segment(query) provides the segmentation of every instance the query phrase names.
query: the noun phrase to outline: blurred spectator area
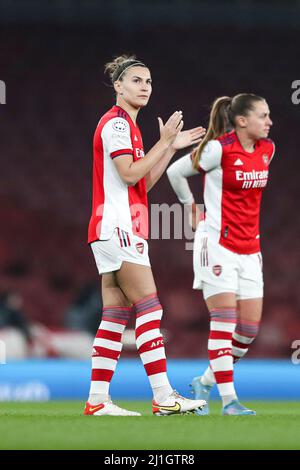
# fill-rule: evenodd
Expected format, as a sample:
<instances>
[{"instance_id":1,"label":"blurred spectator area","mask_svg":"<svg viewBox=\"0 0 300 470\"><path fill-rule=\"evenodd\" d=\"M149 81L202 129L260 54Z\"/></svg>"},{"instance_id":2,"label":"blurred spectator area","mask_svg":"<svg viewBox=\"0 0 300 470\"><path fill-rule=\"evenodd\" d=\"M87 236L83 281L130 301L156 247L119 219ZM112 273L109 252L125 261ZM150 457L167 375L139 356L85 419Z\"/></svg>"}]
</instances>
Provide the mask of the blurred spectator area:
<instances>
[{"instance_id":1,"label":"blurred spectator area","mask_svg":"<svg viewBox=\"0 0 300 470\"><path fill-rule=\"evenodd\" d=\"M144 138L145 150L149 149L158 137L157 115L165 119L176 109L184 110L185 126L207 125L209 106L215 97L249 91L264 96L269 103L274 124L271 134L277 145L277 153L272 165L269 185L264 194L261 226L266 293L262 331L249 356L290 356L289 344L300 336L299 243L299 154L297 141L299 129L300 108L291 103L291 81L300 79L298 34L296 30L280 30L262 27L252 29L222 26L215 28L208 26L188 28L183 25L173 28L168 25L129 30L105 26L10 26L1 27L0 71L7 88L7 104L0 107L0 148L1 170L0 199L0 291L12 290L22 295L24 312L30 322L37 322L51 328L65 327L65 315L85 285L99 282L91 251L86 242L91 205L92 161L92 136L99 118L113 103L113 92L103 74L103 64L122 51L134 52L150 66L153 78L153 94L149 107L140 113L139 122ZM150 254L158 290L165 312L163 327L168 333L167 351L171 357L205 356L208 327L208 317L201 293L192 290L192 253L184 251L184 240L150 240ZM150 202L158 204L165 202L172 204L177 200L164 176L150 194ZM202 203L200 178L194 177L191 182L197 201Z\"/></svg>"}]
</instances>

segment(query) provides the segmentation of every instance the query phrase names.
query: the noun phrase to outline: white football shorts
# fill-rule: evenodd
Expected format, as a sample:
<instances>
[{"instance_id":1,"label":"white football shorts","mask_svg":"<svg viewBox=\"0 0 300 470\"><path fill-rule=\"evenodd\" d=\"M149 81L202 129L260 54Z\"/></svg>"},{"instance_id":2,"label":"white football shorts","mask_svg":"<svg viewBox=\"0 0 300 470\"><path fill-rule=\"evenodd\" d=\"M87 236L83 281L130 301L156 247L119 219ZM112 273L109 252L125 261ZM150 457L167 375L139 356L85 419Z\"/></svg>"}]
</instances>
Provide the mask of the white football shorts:
<instances>
[{"instance_id":1,"label":"white football shorts","mask_svg":"<svg viewBox=\"0 0 300 470\"><path fill-rule=\"evenodd\" d=\"M148 245L147 241L139 237L129 233L119 228L116 228L113 233L112 237L108 240L98 240L90 244L91 248L92 249L99 274L102 274L119 270L123 261L125 261L146 266L150 266L150 262L148 254Z\"/></svg>"},{"instance_id":2,"label":"white football shorts","mask_svg":"<svg viewBox=\"0 0 300 470\"><path fill-rule=\"evenodd\" d=\"M205 299L213 295L228 292L236 293L237 299L263 298L263 285L262 256L260 252L253 254L246 255L234 253L221 245L206 231L197 230L195 235L193 256L194 278L193 289L203 289L203 295Z\"/></svg>"}]
</instances>

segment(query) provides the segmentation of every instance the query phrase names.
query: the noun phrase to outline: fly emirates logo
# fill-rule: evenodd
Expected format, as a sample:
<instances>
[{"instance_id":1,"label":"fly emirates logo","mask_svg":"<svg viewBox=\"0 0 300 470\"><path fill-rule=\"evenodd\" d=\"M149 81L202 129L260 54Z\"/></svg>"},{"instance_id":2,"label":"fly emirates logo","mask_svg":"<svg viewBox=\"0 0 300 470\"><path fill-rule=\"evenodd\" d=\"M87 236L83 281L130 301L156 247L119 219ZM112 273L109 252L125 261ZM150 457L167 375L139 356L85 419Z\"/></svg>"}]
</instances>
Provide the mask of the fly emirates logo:
<instances>
[{"instance_id":1,"label":"fly emirates logo","mask_svg":"<svg viewBox=\"0 0 300 470\"><path fill-rule=\"evenodd\" d=\"M258 171L253 170L250 172L245 172L239 170L235 172L237 181L242 181L242 189L257 188L262 188L266 186L267 185L268 177L268 170Z\"/></svg>"}]
</instances>

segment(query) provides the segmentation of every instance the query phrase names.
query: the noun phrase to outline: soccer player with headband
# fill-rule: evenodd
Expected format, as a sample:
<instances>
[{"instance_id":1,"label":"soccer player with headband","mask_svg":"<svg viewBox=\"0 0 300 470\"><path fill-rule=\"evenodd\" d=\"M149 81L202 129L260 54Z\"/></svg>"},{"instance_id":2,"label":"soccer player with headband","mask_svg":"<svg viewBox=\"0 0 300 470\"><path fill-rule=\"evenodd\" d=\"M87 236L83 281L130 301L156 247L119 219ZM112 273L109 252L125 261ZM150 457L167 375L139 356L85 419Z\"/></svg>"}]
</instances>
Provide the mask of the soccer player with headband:
<instances>
[{"instance_id":1,"label":"soccer player with headband","mask_svg":"<svg viewBox=\"0 0 300 470\"><path fill-rule=\"evenodd\" d=\"M167 171L170 182L181 203L191 205L195 227L199 219L195 235L193 260L194 270L194 289L201 289L210 315L210 331L208 343L208 354L210 365L202 375L193 379L191 385L196 398L208 400L212 387L216 382L223 404L223 415L252 415L256 413L246 408L238 400L234 385L233 372L233 364L247 353L249 347L257 335L262 314L263 290L262 256L260 250L259 218L262 192L267 184L270 164L275 152L274 142L267 138L272 124L268 105L264 98L253 94L238 94L232 98L224 96L216 99L211 109L209 126L206 136L192 153L181 158L172 164ZM203 174L205 214L201 217L188 184L187 177ZM210 413L207 405L196 413L201 415Z\"/></svg>"},{"instance_id":2,"label":"soccer player with headband","mask_svg":"<svg viewBox=\"0 0 300 470\"><path fill-rule=\"evenodd\" d=\"M202 407L206 402L201 399L190 400L179 395L170 384L167 374L165 348L160 326L163 310L158 297L148 254L148 210L147 193L158 181L176 151L201 141L205 131L201 126L184 132L182 111L175 111L165 123L159 118L160 140L144 155L141 133L136 121L139 111L147 105L152 91L152 82L149 68L134 56L122 55L106 65L105 70L109 73L116 96L116 104L102 116L95 131L94 140L93 185L93 202L88 234L88 241L91 247L99 273L102 277L102 292L103 306L102 319L93 346L91 383L89 396L84 413L90 415L138 416L141 414L121 408L112 402L109 392L110 385L122 348L122 334L130 317L135 314L136 320L135 332L137 349L142 361L153 392L152 412L156 415L168 415L188 412Z\"/></svg>"}]
</instances>

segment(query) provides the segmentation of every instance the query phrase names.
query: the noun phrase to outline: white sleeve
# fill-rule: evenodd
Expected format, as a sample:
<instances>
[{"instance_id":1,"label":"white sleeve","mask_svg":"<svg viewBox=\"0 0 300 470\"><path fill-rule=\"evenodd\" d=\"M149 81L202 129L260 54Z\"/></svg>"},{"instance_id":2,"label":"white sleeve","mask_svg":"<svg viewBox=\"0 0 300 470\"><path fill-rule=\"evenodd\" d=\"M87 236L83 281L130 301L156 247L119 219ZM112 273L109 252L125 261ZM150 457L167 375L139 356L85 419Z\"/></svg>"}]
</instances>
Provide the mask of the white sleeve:
<instances>
[{"instance_id":1,"label":"white sleeve","mask_svg":"<svg viewBox=\"0 0 300 470\"><path fill-rule=\"evenodd\" d=\"M133 149L131 139L130 126L126 119L117 117L108 121L103 127L101 135L104 144L109 154L112 159L119 156L124 155L133 154Z\"/></svg>"},{"instance_id":2,"label":"white sleeve","mask_svg":"<svg viewBox=\"0 0 300 470\"><path fill-rule=\"evenodd\" d=\"M193 168L191 159L190 154L188 154L179 159L169 166L167 170L167 175L169 179L170 183L176 194L179 200L183 204L191 204L195 201L186 178L195 175L199 175L199 172Z\"/></svg>"},{"instance_id":3,"label":"white sleeve","mask_svg":"<svg viewBox=\"0 0 300 470\"><path fill-rule=\"evenodd\" d=\"M220 166L222 157L222 146L220 142L216 140L210 140L205 146L201 154L199 165L199 169L204 171L207 172L219 166Z\"/></svg>"}]
</instances>

